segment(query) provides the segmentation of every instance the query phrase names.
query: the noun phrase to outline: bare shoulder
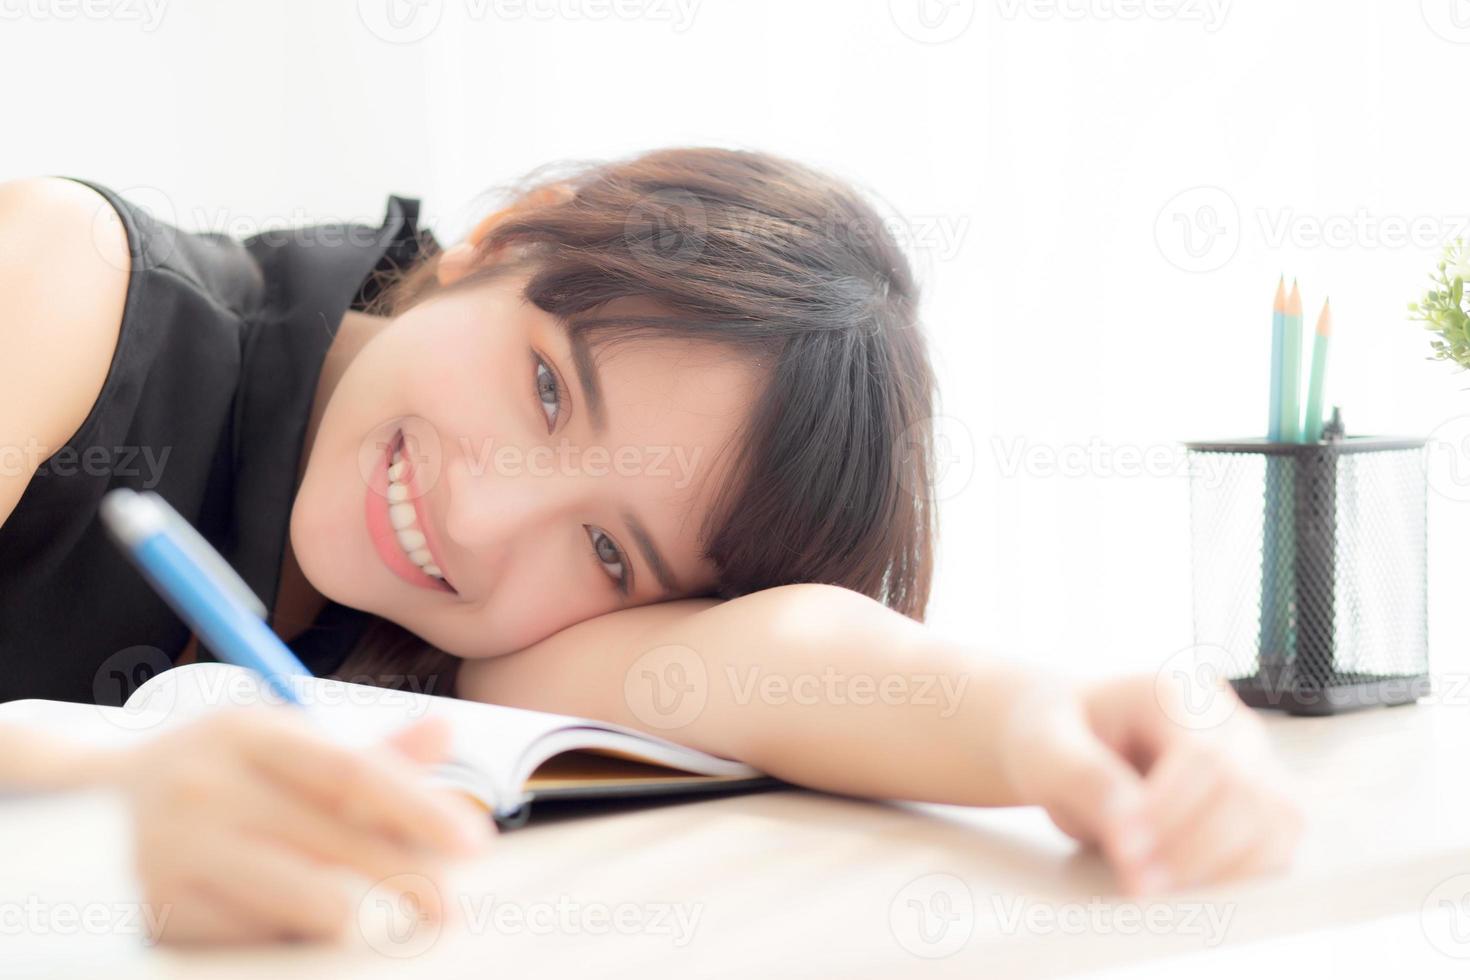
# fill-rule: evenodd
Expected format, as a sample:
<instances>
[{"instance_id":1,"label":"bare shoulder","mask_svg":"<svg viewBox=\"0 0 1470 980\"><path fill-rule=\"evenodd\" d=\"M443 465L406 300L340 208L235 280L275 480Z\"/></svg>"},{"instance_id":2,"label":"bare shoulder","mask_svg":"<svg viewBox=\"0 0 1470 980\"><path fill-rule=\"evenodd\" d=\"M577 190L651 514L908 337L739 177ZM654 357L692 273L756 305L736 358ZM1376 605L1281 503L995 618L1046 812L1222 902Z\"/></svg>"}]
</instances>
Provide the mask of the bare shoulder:
<instances>
[{"instance_id":1,"label":"bare shoulder","mask_svg":"<svg viewBox=\"0 0 1470 980\"><path fill-rule=\"evenodd\" d=\"M129 248L121 221L102 195L80 183L54 176L0 181L0 367L0 524L11 513L38 465L74 435L90 411L105 380L115 350L125 302L130 268Z\"/></svg>"}]
</instances>

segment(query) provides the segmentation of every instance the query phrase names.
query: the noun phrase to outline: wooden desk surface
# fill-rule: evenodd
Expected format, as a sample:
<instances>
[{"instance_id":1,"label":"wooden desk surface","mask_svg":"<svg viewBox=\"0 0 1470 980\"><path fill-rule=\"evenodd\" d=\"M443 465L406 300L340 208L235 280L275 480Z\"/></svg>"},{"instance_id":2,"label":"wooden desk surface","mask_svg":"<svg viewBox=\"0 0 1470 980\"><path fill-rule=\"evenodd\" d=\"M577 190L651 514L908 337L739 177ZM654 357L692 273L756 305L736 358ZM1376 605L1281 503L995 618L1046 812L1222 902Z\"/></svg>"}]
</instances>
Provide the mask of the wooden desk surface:
<instances>
[{"instance_id":1,"label":"wooden desk surface","mask_svg":"<svg viewBox=\"0 0 1470 980\"><path fill-rule=\"evenodd\" d=\"M102 961L111 977L475 976L524 969L537 976L934 976L1047 977L1136 964L1388 917L1421 922L1422 953L1457 968L1470 967L1470 912L1453 922L1421 909L1470 910L1470 782L1465 778L1470 712L1464 704L1426 704L1323 719L1270 718L1271 734L1303 786L1310 828L1293 870L1277 878L1139 903L1113 895L1109 877L1096 855L1080 852L1034 808L993 811L857 801L796 790L548 822L504 835L490 858L458 870L449 899L462 921L444 928L385 918L394 907L384 890L363 888L362 926L343 946L189 953L146 948L123 922L132 887L126 868L122 809L112 801L90 796L0 803L6 870L0 877L0 973L48 964L53 975L93 976ZM92 931L62 922L66 910L104 925Z\"/></svg>"}]
</instances>

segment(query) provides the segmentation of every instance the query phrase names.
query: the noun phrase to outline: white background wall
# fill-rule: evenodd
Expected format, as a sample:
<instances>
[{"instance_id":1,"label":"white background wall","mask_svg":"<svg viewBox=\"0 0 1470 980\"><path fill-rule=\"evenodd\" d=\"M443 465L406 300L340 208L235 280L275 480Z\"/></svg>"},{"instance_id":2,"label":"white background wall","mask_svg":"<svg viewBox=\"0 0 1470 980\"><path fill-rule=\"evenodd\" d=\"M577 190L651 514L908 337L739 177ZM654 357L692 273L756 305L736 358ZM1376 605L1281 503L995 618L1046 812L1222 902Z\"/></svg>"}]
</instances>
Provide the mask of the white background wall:
<instances>
[{"instance_id":1,"label":"white background wall","mask_svg":"<svg viewBox=\"0 0 1470 980\"><path fill-rule=\"evenodd\" d=\"M1465 127L1470 7L1464 0L668 0L440 0L224 3L170 0L0 0L0 177L46 172L86 176L123 188L184 226L242 232L333 217L377 222L387 192L420 196L442 239L461 232L482 192L549 160L620 155L664 144L712 143L773 150L828 168L873 190L898 213L927 287L926 309L959 458L946 481L941 569L932 621L994 647L1086 670L1155 664L1190 641L1187 487L1177 440L1263 434L1270 302L1278 273L1302 278L1310 323L1328 293L1337 316L1329 398L1343 405L1349 431L1426 434L1470 411L1467 376L1427 360L1427 336L1404 314L1439 250L1470 221L1470 127ZM1431 497L1431 634L1440 668L1464 661L1470 520L1470 471L1441 467ZM1050 472L1048 453L1085 462L1079 474ZM1131 454L1151 453L1152 472L1119 473ZM401 31L386 20L388 10L409 18Z\"/></svg>"}]
</instances>

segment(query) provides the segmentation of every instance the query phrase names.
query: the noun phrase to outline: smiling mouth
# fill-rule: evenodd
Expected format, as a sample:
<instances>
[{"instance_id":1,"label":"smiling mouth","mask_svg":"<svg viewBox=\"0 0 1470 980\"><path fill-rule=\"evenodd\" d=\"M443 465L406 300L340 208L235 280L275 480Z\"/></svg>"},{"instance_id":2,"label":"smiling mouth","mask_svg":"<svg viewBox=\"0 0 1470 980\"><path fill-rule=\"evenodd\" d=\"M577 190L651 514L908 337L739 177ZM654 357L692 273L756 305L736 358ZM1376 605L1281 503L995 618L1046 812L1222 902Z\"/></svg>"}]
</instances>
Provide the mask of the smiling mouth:
<instances>
[{"instance_id":1,"label":"smiling mouth","mask_svg":"<svg viewBox=\"0 0 1470 980\"><path fill-rule=\"evenodd\" d=\"M413 459L404 454L405 437L401 428L389 444L379 465L378 476L368 494L368 520L370 533L381 558L397 576L415 585L456 594L457 590L447 580L425 532L428 524L423 506L423 496L415 492Z\"/></svg>"}]
</instances>

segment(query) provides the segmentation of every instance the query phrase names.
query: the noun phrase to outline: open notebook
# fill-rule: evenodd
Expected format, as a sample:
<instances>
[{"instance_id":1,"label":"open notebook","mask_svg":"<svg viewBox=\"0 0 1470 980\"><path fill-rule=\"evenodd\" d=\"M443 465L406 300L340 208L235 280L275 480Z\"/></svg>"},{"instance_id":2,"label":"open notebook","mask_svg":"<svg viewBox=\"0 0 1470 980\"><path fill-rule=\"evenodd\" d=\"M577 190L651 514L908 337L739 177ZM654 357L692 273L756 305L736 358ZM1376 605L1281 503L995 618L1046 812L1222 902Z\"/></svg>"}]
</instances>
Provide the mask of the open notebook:
<instances>
[{"instance_id":1,"label":"open notebook","mask_svg":"<svg viewBox=\"0 0 1470 980\"><path fill-rule=\"evenodd\" d=\"M518 826L528 817L531 804L551 801L662 795L764 788L778 783L753 768L610 723L317 678L292 678L297 694L330 736L355 745L369 745L408 722L431 714L446 718L453 732L452 759L434 770L434 779L461 790L484 805L503 827ZM280 702L255 672L232 665L209 662L176 667L154 676L136 689L122 708L35 699L0 703L0 720L53 730L60 736L100 743L151 735L224 706Z\"/></svg>"}]
</instances>

